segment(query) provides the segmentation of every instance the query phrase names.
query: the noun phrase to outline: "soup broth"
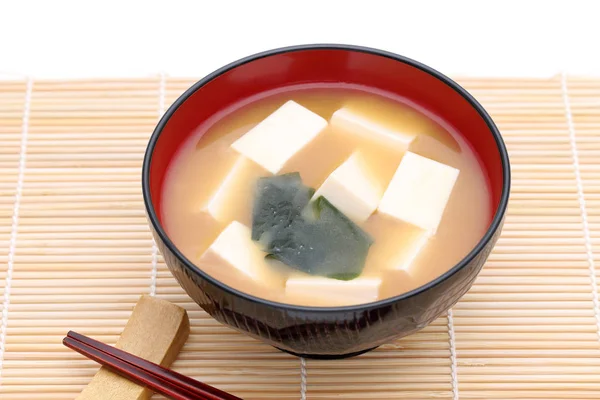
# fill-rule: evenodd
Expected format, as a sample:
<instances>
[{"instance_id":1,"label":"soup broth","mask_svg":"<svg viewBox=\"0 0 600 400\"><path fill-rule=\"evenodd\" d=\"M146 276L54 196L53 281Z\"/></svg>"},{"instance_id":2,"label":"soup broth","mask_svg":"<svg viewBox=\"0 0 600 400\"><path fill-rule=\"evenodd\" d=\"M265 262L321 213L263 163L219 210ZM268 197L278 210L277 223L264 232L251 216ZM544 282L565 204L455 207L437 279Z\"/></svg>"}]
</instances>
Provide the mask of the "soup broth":
<instances>
[{"instance_id":1,"label":"soup broth","mask_svg":"<svg viewBox=\"0 0 600 400\"><path fill-rule=\"evenodd\" d=\"M445 123L405 100L351 86L288 88L252 99L199 126L197 132L181 147L169 168L163 189L162 221L169 236L178 249L201 269L229 286L258 297L285 303L310 306L335 306L362 303L390 297L418 288L449 270L469 252L483 236L491 220L491 202L486 176L474 152L461 136ZM307 207L293 215L306 227L306 247L318 247L331 240L333 248L320 253L320 268L334 268L324 273L308 265L314 256L301 243L302 257L280 250L273 237L257 231L257 210L261 201L257 196L258 182L263 182L264 193L271 189L294 188ZM268 117L289 106L289 113L320 115L326 124L315 137L274 168L276 158L285 156L285 150L252 147L250 132ZM303 129L304 120L282 117L290 126L275 130L285 139L282 146L291 146L296 130ZM348 134L345 123L354 123L357 115L362 117L362 134ZM259 167L248 154L266 154L270 161ZM346 240L353 234L354 241L337 247L337 233ZM318 217L305 213L319 203ZM424 183L439 176L440 181L426 189ZM242 272L224 265L242 265ZM424 198L406 199L420 192ZM369 134L369 128L385 135ZM334 113L342 119L336 126ZM390 188L397 184L399 189L395 192ZM434 218L439 210L441 221ZM335 113L342 108L347 114Z\"/></svg>"}]
</instances>

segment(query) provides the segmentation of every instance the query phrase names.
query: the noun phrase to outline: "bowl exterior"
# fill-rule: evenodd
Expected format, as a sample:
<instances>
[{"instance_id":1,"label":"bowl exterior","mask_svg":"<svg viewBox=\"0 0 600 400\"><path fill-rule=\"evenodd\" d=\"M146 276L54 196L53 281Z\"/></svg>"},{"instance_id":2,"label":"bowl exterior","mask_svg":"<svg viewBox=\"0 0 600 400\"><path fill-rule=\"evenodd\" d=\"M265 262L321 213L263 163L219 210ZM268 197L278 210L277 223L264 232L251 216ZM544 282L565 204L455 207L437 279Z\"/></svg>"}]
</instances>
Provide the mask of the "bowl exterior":
<instances>
[{"instance_id":1,"label":"bowl exterior","mask_svg":"<svg viewBox=\"0 0 600 400\"><path fill-rule=\"evenodd\" d=\"M145 205L153 235L170 271L189 296L214 318L222 323L284 351L311 358L340 358L356 355L420 330L445 313L465 294L472 285L500 236L510 191L510 165L505 145L495 124L478 102L455 82L426 66L401 56L377 50L344 45L311 45L273 50L240 60L209 75L190 88L167 111L157 126L149 142L142 171L142 185ZM309 82L347 82L403 95L419 104L424 104L433 114L442 116L463 135L476 150L491 182L491 199L496 210L489 227L482 239L468 255L445 274L412 292L366 305L323 308L294 306L272 302L242 293L219 282L198 268L179 251L169 238L160 221L161 188L168 166L180 143L197 127L199 122L208 120L235 102L272 89Z\"/></svg>"},{"instance_id":2,"label":"bowl exterior","mask_svg":"<svg viewBox=\"0 0 600 400\"><path fill-rule=\"evenodd\" d=\"M364 352L420 330L445 313L469 290L499 237L502 227L502 222L497 228L492 237L475 257L461 269L436 285L414 295L389 304L359 308L354 311L339 310L317 311L288 309L272 304L255 302L227 292L196 274L190 272L153 229L153 235L170 271L191 298L216 320L237 330L287 352L311 358L343 358L349 355Z\"/></svg>"}]
</instances>

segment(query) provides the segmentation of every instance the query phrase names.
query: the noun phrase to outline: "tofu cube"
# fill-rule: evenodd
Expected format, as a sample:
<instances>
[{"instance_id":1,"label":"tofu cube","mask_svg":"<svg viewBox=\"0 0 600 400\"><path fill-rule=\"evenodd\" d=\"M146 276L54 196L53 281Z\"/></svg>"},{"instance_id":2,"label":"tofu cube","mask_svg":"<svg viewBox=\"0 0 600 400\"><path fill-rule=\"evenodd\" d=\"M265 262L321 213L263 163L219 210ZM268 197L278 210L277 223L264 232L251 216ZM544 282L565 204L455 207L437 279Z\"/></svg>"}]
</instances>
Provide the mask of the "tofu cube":
<instances>
[{"instance_id":1,"label":"tofu cube","mask_svg":"<svg viewBox=\"0 0 600 400\"><path fill-rule=\"evenodd\" d=\"M333 171L314 194L313 199L323 196L335 207L353 221L358 224L362 223L367 220L376 209L383 194L383 189L377 184L374 176L370 173L366 161L360 152L355 152L344 162L339 167Z\"/></svg>"},{"instance_id":2,"label":"tofu cube","mask_svg":"<svg viewBox=\"0 0 600 400\"><path fill-rule=\"evenodd\" d=\"M427 231L418 229L414 230L408 228L404 234L403 246L397 246L398 250L391 260L392 262L390 265L391 269L402 270L406 272L410 275L414 273L413 269L415 265L415 261L420 253L430 240L430 233Z\"/></svg>"},{"instance_id":3,"label":"tofu cube","mask_svg":"<svg viewBox=\"0 0 600 400\"><path fill-rule=\"evenodd\" d=\"M408 223L377 213L367 222L366 229L373 234L375 240L369 251L367 259L367 265L373 265L379 269L403 271L409 276L414 274L415 262L420 253L427 244L431 236L429 232L423 229Z\"/></svg>"},{"instance_id":4,"label":"tofu cube","mask_svg":"<svg viewBox=\"0 0 600 400\"><path fill-rule=\"evenodd\" d=\"M459 174L459 170L411 152L406 152L399 165L379 204L378 211L381 213L416 226L428 232L432 235L436 233L448 201Z\"/></svg>"},{"instance_id":5,"label":"tofu cube","mask_svg":"<svg viewBox=\"0 0 600 400\"><path fill-rule=\"evenodd\" d=\"M234 150L252 160L273 174L277 174L292 157L317 137L327 127L327 121L318 115L298 104L293 101L288 101L231 145Z\"/></svg>"},{"instance_id":6,"label":"tofu cube","mask_svg":"<svg viewBox=\"0 0 600 400\"><path fill-rule=\"evenodd\" d=\"M321 277L305 275L299 275L288 278L285 288L287 296L294 298L310 297L313 301L322 302L325 304L348 305L372 302L378 299L381 282L381 278L361 277L349 281L345 281Z\"/></svg>"},{"instance_id":7,"label":"tofu cube","mask_svg":"<svg viewBox=\"0 0 600 400\"><path fill-rule=\"evenodd\" d=\"M201 211L208 213L217 221L221 223L226 224L234 220L244 223L250 223L251 215L251 205L253 198L255 185L258 178L270 174L257 164L243 156L238 156L233 165L223 180L204 206Z\"/></svg>"},{"instance_id":8,"label":"tofu cube","mask_svg":"<svg viewBox=\"0 0 600 400\"><path fill-rule=\"evenodd\" d=\"M250 228L234 220L224 229L206 251L201 255L198 265L219 280L225 280L229 282L249 279L257 283L265 285L273 284L283 287L283 279L265 259L266 253L260 250L256 243L252 241Z\"/></svg>"},{"instance_id":9,"label":"tofu cube","mask_svg":"<svg viewBox=\"0 0 600 400\"><path fill-rule=\"evenodd\" d=\"M334 112L330 120L330 124L333 129L346 132L357 136L367 141L371 141L376 142L382 146L403 152L407 150L409 146L416 136L415 134L404 133L391 129L376 122L366 116L346 108L342 108Z\"/></svg>"}]
</instances>

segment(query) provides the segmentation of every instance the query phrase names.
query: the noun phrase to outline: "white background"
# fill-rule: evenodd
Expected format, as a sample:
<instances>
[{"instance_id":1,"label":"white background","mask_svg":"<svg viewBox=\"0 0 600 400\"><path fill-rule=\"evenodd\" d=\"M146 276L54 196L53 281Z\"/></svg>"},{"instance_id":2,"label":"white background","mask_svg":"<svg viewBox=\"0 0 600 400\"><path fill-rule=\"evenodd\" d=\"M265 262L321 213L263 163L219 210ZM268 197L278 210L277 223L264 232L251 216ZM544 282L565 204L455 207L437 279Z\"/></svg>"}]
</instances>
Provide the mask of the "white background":
<instances>
[{"instance_id":1,"label":"white background","mask_svg":"<svg viewBox=\"0 0 600 400\"><path fill-rule=\"evenodd\" d=\"M381 48L419 60L449 75L510 76L551 76L561 72L583 75L600 75L600 1L417 1L336 1L332 0L240 1L39 1L0 0L0 78L30 76L38 78L125 77L148 76L163 72L173 76L202 76L231 61L256 52L286 45L322 42L356 44Z\"/></svg>"}]
</instances>

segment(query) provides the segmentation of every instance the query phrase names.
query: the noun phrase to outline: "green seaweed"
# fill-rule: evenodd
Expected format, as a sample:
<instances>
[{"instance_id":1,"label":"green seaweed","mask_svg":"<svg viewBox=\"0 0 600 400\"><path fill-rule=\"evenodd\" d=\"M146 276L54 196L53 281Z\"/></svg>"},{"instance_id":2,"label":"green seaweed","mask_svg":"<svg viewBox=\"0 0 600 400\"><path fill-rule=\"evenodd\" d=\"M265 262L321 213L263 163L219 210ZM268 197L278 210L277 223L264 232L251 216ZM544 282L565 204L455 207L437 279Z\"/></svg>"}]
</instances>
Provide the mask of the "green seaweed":
<instances>
[{"instance_id":1,"label":"green seaweed","mask_svg":"<svg viewBox=\"0 0 600 400\"><path fill-rule=\"evenodd\" d=\"M338 280L348 281L352 280L356 278L360 275L360 271L359 273L345 273L330 275L327 277Z\"/></svg>"},{"instance_id":2,"label":"green seaweed","mask_svg":"<svg viewBox=\"0 0 600 400\"><path fill-rule=\"evenodd\" d=\"M371 237L336 208L325 198L321 196L309 204L314 190L303 185L299 173L281 175L259 179L253 212L252 239L261 243L269 258L278 260L291 267L309 274L323 276L341 280L350 280L359 276L363 269L369 249L373 242Z\"/></svg>"},{"instance_id":3,"label":"green seaweed","mask_svg":"<svg viewBox=\"0 0 600 400\"><path fill-rule=\"evenodd\" d=\"M261 236L267 232L271 231L274 227L285 228L293 224L307 204L314 193L313 189L303 185L300 174L296 172L272 177L259 178L256 187L255 201L253 209L252 239L256 241L261 239Z\"/></svg>"}]
</instances>

